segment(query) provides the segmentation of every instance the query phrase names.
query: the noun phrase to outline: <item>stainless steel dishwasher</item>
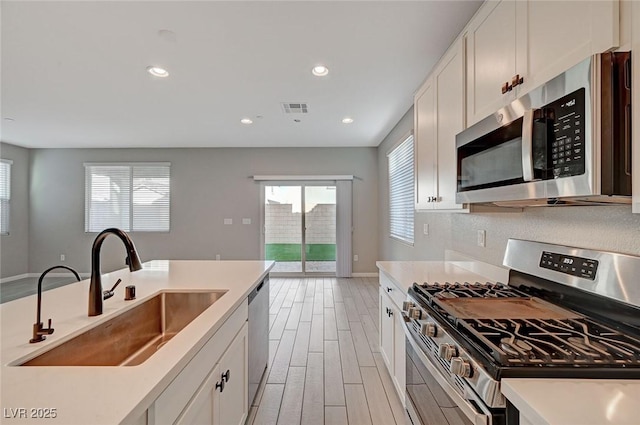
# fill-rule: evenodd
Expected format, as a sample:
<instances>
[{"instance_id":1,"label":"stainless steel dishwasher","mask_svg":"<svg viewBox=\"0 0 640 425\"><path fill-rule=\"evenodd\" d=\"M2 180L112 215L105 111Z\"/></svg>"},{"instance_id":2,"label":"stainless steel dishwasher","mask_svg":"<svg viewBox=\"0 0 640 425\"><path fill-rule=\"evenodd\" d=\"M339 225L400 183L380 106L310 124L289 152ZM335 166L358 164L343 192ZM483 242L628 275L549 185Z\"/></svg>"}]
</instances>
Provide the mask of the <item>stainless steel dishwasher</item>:
<instances>
[{"instance_id":1,"label":"stainless steel dishwasher","mask_svg":"<svg viewBox=\"0 0 640 425\"><path fill-rule=\"evenodd\" d=\"M248 387L249 405L252 404L264 373L267 367L268 357L269 307L269 279L268 275L250 294L248 298L248 377L249 386Z\"/></svg>"}]
</instances>

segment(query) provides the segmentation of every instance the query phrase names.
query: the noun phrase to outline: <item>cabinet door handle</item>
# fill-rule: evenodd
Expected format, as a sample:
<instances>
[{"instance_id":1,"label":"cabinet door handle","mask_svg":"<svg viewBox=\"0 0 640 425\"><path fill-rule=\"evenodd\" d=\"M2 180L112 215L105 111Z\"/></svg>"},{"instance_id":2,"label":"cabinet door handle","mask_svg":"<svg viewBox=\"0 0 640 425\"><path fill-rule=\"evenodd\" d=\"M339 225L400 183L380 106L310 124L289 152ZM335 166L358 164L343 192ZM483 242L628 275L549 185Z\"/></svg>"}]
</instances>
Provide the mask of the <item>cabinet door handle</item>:
<instances>
[{"instance_id":1,"label":"cabinet door handle","mask_svg":"<svg viewBox=\"0 0 640 425\"><path fill-rule=\"evenodd\" d=\"M230 372L228 369L226 372L221 375L221 379L225 382L229 382L230 378Z\"/></svg>"},{"instance_id":2,"label":"cabinet door handle","mask_svg":"<svg viewBox=\"0 0 640 425\"><path fill-rule=\"evenodd\" d=\"M510 82L505 82L501 89L502 94L504 94L512 90L513 88L513 86L508 83Z\"/></svg>"},{"instance_id":3,"label":"cabinet door handle","mask_svg":"<svg viewBox=\"0 0 640 425\"><path fill-rule=\"evenodd\" d=\"M388 293L392 291L393 289L389 287L387 287L386 290Z\"/></svg>"},{"instance_id":4,"label":"cabinet door handle","mask_svg":"<svg viewBox=\"0 0 640 425\"><path fill-rule=\"evenodd\" d=\"M391 309L387 308L386 307L386 312L389 318L390 317L393 315L393 311Z\"/></svg>"},{"instance_id":5,"label":"cabinet door handle","mask_svg":"<svg viewBox=\"0 0 640 425\"><path fill-rule=\"evenodd\" d=\"M524 79L518 74L516 74L512 79L511 86L514 87L519 86L517 85L523 84Z\"/></svg>"},{"instance_id":6,"label":"cabinet door handle","mask_svg":"<svg viewBox=\"0 0 640 425\"><path fill-rule=\"evenodd\" d=\"M225 383L224 379L223 378L220 382L216 382L215 389L220 389L220 393L222 393L224 389Z\"/></svg>"}]
</instances>

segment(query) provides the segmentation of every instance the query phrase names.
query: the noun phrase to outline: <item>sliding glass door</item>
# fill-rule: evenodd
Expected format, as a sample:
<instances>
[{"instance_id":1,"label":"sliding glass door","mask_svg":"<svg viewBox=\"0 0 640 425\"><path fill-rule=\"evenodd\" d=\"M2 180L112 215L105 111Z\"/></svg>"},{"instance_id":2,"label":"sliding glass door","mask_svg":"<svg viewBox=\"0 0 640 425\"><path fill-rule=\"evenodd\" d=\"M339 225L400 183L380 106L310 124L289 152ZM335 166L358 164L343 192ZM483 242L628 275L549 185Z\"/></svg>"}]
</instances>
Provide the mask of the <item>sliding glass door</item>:
<instances>
[{"instance_id":1,"label":"sliding glass door","mask_svg":"<svg viewBox=\"0 0 640 425\"><path fill-rule=\"evenodd\" d=\"M264 186L264 247L265 259L276 261L276 265L272 271L284 273L336 273L336 184L326 184L314 182Z\"/></svg>"},{"instance_id":2,"label":"sliding glass door","mask_svg":"<svg viewBox=\"0 0 640 425\"><path fill-rule=\"evenodd\" d=\"M336 273L336 186L315 186L305 185L303 190L304 196L303 234L304 256L304 272Z\"/></svg>"}]
</instances>

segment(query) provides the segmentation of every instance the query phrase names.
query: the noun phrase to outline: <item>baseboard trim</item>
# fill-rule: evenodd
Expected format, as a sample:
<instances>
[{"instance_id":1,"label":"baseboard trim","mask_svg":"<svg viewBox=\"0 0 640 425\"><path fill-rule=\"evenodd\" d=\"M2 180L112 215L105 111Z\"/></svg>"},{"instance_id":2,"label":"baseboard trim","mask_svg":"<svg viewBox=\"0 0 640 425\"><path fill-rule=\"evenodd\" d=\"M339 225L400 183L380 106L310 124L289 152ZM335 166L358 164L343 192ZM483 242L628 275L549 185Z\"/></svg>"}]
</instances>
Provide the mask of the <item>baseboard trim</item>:
<instances>
[{"instance_id":1,"label":"baseboard trim","mask_svg":"<svg viewBox=\"0 0 640 425\"><path fill-rule=\"evenodd\" d=\"M361 273L352 273L352 277L379 277L379 274L376 272L365 272Z\"/></svg>"},{"instance_id":2,"label":"baseboard trim","mask_svg":"<svg viewBox=\"0 0 640 425\"><path fill-rule=\"evenodd\" d=\"M0 284L2 284L22 279L35 277L39 277L42 273L25 273L18 275L12 276L0 279ZM47 277L75 277L71 272L49 273L48 272ZM90 278L90 273L79 273L80 278Z\"/></svg>"},{"instance_id":3,"label":"baseboard trim","mask_svg":"<svg viewBox=\"0 0 640 425\"><path fill-rule=\"evenodd\" d=\"M270 276L276 278L295 278L306 277L310 278L317 277L330 277L337 278L334 274L320 273L309 273L307 274L295 272L270 272ZM351 278L355 278L374 277L376 278L380 275L376 272L365 272L361 273L352 273ZM338 278L340 279L349 279L347 278Z\"/></svg>"},{"instance_id":4,"label":"baseboard trim","mask_svg":"<svg viewBox=\"0 0 640 425\"><path fill-rule=\"evenodd\" d=\"M6 283L30 277L28 272L23 274L2 278L0 278L0 284Z\"/></svg>"},{"instance_id":5,"label":"baseboard trim","mask_svg":"<svg viewBox=\"0 0 640 425\"><path fill-rule=\"evenodd\" d=\"M47 273L47 277L74 277L74 275L70 272L66 272L54 273ZM92 275L89 273L78 273L78 275L82 278L88 278ZM32 273L30 277L38 277L41 275L37 273Z\"/></svg>"}]
</instances>

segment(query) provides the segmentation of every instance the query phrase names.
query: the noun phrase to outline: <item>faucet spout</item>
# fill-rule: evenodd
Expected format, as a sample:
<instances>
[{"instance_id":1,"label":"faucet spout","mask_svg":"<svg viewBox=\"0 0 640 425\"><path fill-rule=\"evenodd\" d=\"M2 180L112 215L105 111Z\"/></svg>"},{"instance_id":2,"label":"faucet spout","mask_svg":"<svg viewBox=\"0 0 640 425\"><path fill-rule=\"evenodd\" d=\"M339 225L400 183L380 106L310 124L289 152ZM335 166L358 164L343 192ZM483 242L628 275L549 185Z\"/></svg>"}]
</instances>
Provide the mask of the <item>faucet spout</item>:
<instances>
[{"instance_id":1,"label":"faucet spout","mask_svg":"<svg viewBox=\"0 0 640 425\"><path fill-rule=\"evenodd\" d=\"M142 265L138 254L132 240L124 231L116 228L109 228L99 233L93 243L92 250L92 261L89 293L88 316L94 316L101 315L103 311L103 292L101 278L100 255L101 247L106 237L112 234L118 236L125 246L127 254L126 263L129 267L129 270L133 272L142 269Z\"/></svg>"},{"instance_id":2,"label":"faucet spout","mask_svg":"<svg viewBox=\"0 0 640 425\"><path fill-rule=\"evenodd\" d=\"M40 276L38 281L37 298L37 313L36 322L33 326L33 332L32 339L30 339L30 343L36 343L46 339L45 335L51 335L54 331L51 318L48 321L48 328L45 328L41 320L42 292L42 283L45 276L54 269L65 269L71 271L79 282L81 280L77 272L70 267L62 265L57 265L45 270Z\"/></svg>"}]
</instances>

